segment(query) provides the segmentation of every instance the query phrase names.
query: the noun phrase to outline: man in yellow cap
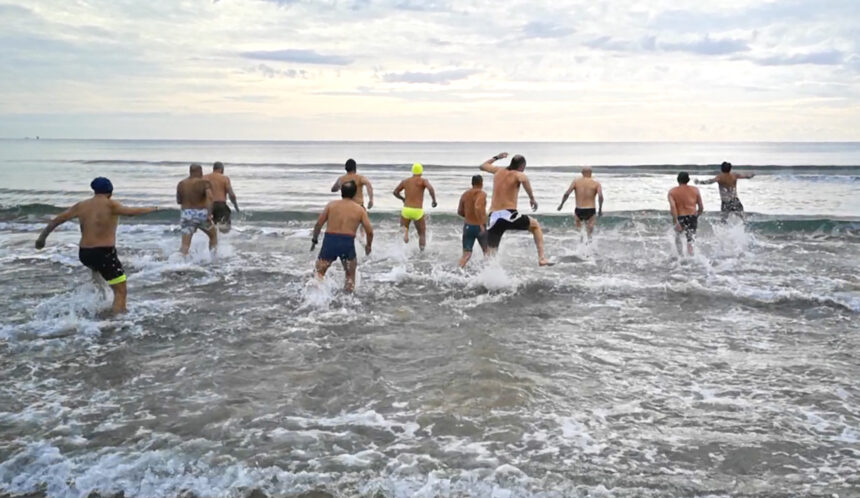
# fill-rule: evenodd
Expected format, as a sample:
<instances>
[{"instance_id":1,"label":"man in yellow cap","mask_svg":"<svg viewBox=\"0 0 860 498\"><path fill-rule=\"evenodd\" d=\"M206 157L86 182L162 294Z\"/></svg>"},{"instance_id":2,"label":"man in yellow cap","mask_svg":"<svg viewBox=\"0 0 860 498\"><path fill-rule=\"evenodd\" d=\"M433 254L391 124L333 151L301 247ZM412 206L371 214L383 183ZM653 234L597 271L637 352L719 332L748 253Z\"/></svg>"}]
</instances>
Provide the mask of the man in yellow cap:
<instances>
[{"instance_id":1,"label":"man in yellow cap","mask_svg":"<svg viewBox=\"0 0 860 498\"><path fill-rule=\"evenodd\" d=\"M424 194L425 190L429 191L432 199L432 208L437 207L435 191L430 182L423 178L423 166L419 163L414 163L411 168L413 176L400 182L393 192L394 196L401 200L404 205L401 211L401 224L404 229L404 242L409 243L408 229L410 221L414 221L419 237L419 249L424 250L426 243L426 227L423 210ZM400 193L405 191L405 196Z\"/></svg>"}]
</instances>

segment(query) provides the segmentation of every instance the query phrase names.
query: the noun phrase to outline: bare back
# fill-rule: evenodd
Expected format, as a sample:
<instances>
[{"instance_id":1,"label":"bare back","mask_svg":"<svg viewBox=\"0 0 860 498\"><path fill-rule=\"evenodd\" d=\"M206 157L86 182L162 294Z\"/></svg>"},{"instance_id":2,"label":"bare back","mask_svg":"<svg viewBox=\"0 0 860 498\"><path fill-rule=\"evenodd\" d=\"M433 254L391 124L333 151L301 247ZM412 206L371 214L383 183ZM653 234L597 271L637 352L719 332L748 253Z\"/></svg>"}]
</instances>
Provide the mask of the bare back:
<instances>
[{"instance_id":1,"label":"bare back","mask_svg":"<svg viewBox=\"0 0 860 498\"><path fill-rule=\"evenodd\" d=\"M79 219L81 232L80 247L88 248L97 247L110 247L115 246L115 239L118 220L116 209L120 204L104 196L96 196L79 203L72 208L72 215Z\"/></svg>"},{"instance_id":2,"label":"bare back","mask_svg":"<svg viewBox=\"0 0 860 498\"><path fill-rule=\"evenodd\" d=\"M496 211L508 209L517 209L519 189L525 175L520 171L504 169L499 169L494 174L492 203L491 206L491 211Z\"/></svg>"},{"instance_id":3,"label":"bare back","mask_svg":"<svg viewBox=\"0 0 860 498\"><path fill-rule=\"evenodd\" d=\"M582 176L573 182L573 188L575 193L576 207L579 208L595 208L595 199L598 194L600 188L600 184L591 178Z\"/></svg>"},{"instance_id":4,"label":"bare back","mask_svg":"<svg viewBox=\"0 0 860 498\"><path fill-rule=\"evenodd\" d=\"M369 226L366 211L361 206L352 199L341 199L328 203L325 209L324 215L326 218L326 233L341 234L355 236L358 226L366 221Z\"/></svg>"},{"instance_id":5,"label":"bare back","mask_svg":"<svg viewBox=\"0 0 860 498\"><path fill-rule=\"evenodd\" d=\"M680 185L669 190L669 197L674 203L676 207L678 216L694 215L698 213L698 206L699 192L698 188L687 185Z\"/></svg>"},{"instance_id":6,"label":"bare back","mask_svg":"<svg viewBox=\"0 0 860 498\"><path fill-rule=\"evenodd\" d=\"M212 191L213 201L218 202L226 202L228 193L230 189L230 181L228 176L218 172L213 172L204 176L202 178L210 183Z\"/></svg>"},{"instance_id":7,"label":"bare back","mask_svg":"<svg viewBox=\"0 0 860 498\"><path fill-rule=\"evenodd\" d=\"M480 188L472 188L463 193L461 197L460 202L463 208L465 223L472 225L481 225L485 223L486 219L486 215L485 211L486 205L486 193Z\"/></svg>"},{"instance_id":8,"label":"bare back","mask_svg":"<svg viewBox=\"0 0 860 498\"><path fill-rule=\"evenodd\" d=\"M342 185L350 181L354 182L356 186L356 192L352 199L355 202L361 205L364 205L363 194L363 190L367 180L363 176L353 172L350 172L338 178L338 184Z\"/></svg>"},{"instance_id":9,"label":"bare back","mask_svg":"<svg viewBox=\"0 0 860 498\"><path fill-rule=\"evenodd\" d=\"M189 177L179 182L177 186L177 200L183 209L204 209L208 208L207 193L211 188L211 183L207 180L203 178L195 178Z\"/></svg>"},{"instance_id":10,"label":"bare back","mask_svg":"<svg viewBox=\"0 0 860 498\"><path fill-rule=\"evenodd\" d=\"M427 185L423 177L419 176L414 176L402 181L400 185L405 192L404 197L405 198L404 205L405 207L416 208L423 208L424 195Z\"/></svg>"}]
</instances>

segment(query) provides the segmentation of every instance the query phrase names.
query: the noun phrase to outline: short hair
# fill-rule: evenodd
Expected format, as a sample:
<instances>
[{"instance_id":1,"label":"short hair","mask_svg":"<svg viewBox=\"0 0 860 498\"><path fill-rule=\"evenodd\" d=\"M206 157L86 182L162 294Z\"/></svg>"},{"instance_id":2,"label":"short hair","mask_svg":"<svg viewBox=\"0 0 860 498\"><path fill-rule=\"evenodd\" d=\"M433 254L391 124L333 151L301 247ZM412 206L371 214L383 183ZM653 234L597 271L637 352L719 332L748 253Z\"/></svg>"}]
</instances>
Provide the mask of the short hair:
<instances>
[{"instance_id":1,"label":"short hair","mask_svg":"<svg viewBox=\"0 0 860 498\"><path fill-rule=\"evenodd\" d=\"M346 161L345 166L345 170L348 172L355 172L357 167L356 162L355 160L350 158Z\"/></svg>"},{"instance_id":2,"label":"short hair","mask_svg":"<svg viewBox=\"0 0 860 498\"><path fill-rule=\"evenodd\" d=\"M216 161L213 165L213 171L224 171L224 166L222 162L218 161Z\"/></svg>"},{"instance_id":3,"label":"short hair","mask_svg":"<svg viewBox=\"0 0 860 498\"><path fill-rule=\"evenodd\" d=\"M526 164L526 159L521 155L517 154L512 157L511 162L507 169L510 170L517 170L523 168L525 168Z\"/></svg>"},{"instance_id":4,"label":"short hair","mask_svg":"<svg viewBox=\"0 0 860 498\"><path fill-rule=\"evenodd\" d=\"M347 181L341 185L341 192L342 198L352 198L356 195L357 189L356 183L353 181Z\"/></svg>"},{"instance_id":5,"label":"short hair","mask_svg":"<svg viewBox=\"0 0 860 498\"><path fill-rule=\"evenodd\" d=\"M195 163L190 165L189 170L191 172L197 171L201 171L202 173L202 168L200 164Z\"/></svg>"},{"instance_id":6,"label":"short hair","mask_svg":"<svg viewBox=\"0 0 860 498\"><path fill-rule=\"evenodd\" d=\"M474 175L471 180L471 184L474 186L483 184L483 179L482 175Z\"/></svg>"},{"instance_id":7,"label":"short hair","mask_svg":"<svg viewBox=\"0 0 860 498\"><path fill-rule=\"evenodd\" d=\"M679 184L686 184L689 182L690 178L688 173L686 172L680 172L677 177L677 180Z\"/></svg>"},{"instance_id":8,"label":"short hair","mask_svg":"<svg viewBox=\"0 0 860 498\"><path fill-rule=\"evenodd\" d=\"M732 168L732 164L729 162L723 162L721 165L721 171L725 173L726 173L730 172Z\"/></svg>"}]
</instances>

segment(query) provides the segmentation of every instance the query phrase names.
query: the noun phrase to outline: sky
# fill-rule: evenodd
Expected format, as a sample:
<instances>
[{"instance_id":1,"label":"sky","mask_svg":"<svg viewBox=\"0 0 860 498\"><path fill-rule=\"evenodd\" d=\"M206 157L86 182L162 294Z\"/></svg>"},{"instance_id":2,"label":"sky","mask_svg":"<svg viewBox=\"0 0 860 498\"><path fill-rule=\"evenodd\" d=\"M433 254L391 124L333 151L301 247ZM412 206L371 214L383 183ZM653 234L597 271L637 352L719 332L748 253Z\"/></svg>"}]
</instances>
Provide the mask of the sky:
<instances>
[{"instance_id":1,"label":"sky","mask_svg":"<svg viewBox=\"0 0 860 498\"><path fill-rule=\"evenodd\" d=\"M608 141L860 141L860 1L856 0L649 0L458 1L438 0L37 0L0 2L0 137L311 140Z\"/></svg>"}]
</instances>

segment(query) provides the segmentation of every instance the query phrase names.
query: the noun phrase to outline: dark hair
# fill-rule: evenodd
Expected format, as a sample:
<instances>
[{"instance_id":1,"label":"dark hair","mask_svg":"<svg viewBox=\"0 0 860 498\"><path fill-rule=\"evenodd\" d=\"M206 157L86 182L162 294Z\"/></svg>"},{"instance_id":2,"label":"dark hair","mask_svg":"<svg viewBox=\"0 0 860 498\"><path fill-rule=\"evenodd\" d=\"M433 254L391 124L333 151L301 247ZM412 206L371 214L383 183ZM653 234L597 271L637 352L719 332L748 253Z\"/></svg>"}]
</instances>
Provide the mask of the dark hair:
<instances>
[{"instance_id":1,"label":"dark hair","mask_svg":"<svg viewBox=\"0 0 860 498\"><path fill-rule=\"evenodd\" d=\"M483 184L483 177L480 175L475 175L472 177L471 184L474 186Z\"/></svg>"},{"instance_id":2,"label":"dark hair","mask_svg":"<svg viewBox=\"0 0 860 498\"><path fill-rule=\"evenodd\" d=\"M729 162L723 162L721 165L721 171L725 173L726 173L730 172L732 168L732 164Z\"/></svg>"},{"instance_id":3,"label":"dark hair","mask_svg":"<svg viewBox=\"0 0 860 498\"><path fill-rule=\"evenodd\" d=\"M679 184L686 184L689 182L690 178L688 173L686 172L680 172L677 177L677 180Z\"/></svg>"},{"instance_id":4,"label":"dark hair","mask_svg":"<svg viewBox=\"0 0 860 498\"><path fill-rule=\"evenodd\" d=\"M348 172L355 172L356 170L356 161L353 159L348 159L345 164L345 170Z\"/></svg>"},{"instance_id":5,"label":"dark hair","mask_svg":"<svg viewBox=\"0 0 860 498\"><path fill-rule=\"evenodd\" d=\"M213 170L222 171L223 173L224 169L224 166L222 162L218 161L216 161L213 165Z\"/></svg>"},{"instance_id":6,"label":"dark hair","mask_svg":"<svg viewBox=\"0 0 860 498\"><path fill-rule=\"evenodd\" d=\"M341 192L342 198L353 198L356 194L357 190L356 183L353 181L347 181L341 185Z\"/></svg>"},{"instance_id":7,"label":"dark hair","mask_svg":"<svg viewBox=\"0 0 860 498\"><path fill-rule=\"evenodd\" d=\"M525 168L526 164L526 159L521 155L517 154L512 157L511 162L507 169L510 170L517 170L523 168Z\"/></svg>"}]
</instances>

